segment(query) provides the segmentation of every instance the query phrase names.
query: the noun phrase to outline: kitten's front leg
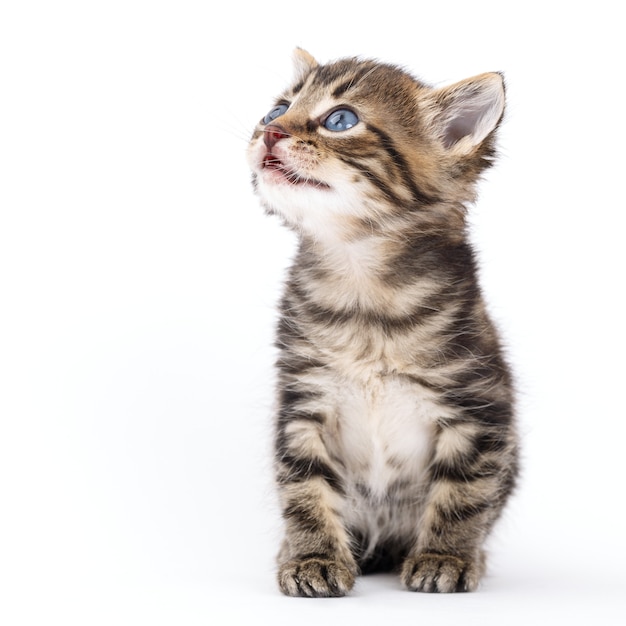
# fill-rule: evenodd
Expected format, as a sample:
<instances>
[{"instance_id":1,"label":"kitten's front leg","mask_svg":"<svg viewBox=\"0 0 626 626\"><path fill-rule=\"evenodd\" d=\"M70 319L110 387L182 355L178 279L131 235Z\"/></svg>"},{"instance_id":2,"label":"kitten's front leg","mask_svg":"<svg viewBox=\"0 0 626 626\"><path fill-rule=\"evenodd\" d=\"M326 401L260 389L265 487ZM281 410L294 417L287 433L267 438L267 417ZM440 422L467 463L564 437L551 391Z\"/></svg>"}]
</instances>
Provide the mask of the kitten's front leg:
<instances>
[{"instance_id":1,"label":"kitten's front leg","mask_svg":"<svg viewBox=\"0 0 626 626\"><path fill-rule=\"evenodd\" d=\"M511 489L515 471L514 458L507 455L506 433L489 433L477 431L472 438L489 451L476 455L471 448L464 454L457 453L447 457L437 452L437 459L430 468L431 482L424 513L421 520L416 544L403 566L401 577L406 588L413 591L434 592L448 592L471 591L476 589L485 570L485 556L482 547L484 540L495 520L499 515L507 495ZM451 430L445 445L440 447L450 453L452 441L462 442L461 434L454 435Z\"/></svg>"},{"instance_id":2,"label":"kitten's front leg","mask_svg":"<svg viewBox=\"0 0 626 626\"><path fill-rule=\"evenodd\" d=\"M435 485L421 523L418 541L413 551L405 561L402 569L401 578L406 588L412 591L435 592L448 592L471 591L476 589L484 571L484 557L481 547L486 523L485 514L480 512L480 506L467 507L462 504L462 497L454 492L456 487L440 482Z\"/></svg>"},{"instance_id":3,"label":"kitten's front leg","mask_svg":"<svg viewBox=\"0 0 626 626\"><path fill-rule=\"evenodd\" d=\"M340 478L327 453L321 434L324 419L317 414L309 414L291 410L287 420L280 420L277 441L277 477L279 492L286 528L286 535L279 557L278 582L283 593L293 596L324 597L343 596L353 587L357 567L349 546L349 537L343 525L339 512L343 507L343 489Z\"/></svg>"}]
</instances>

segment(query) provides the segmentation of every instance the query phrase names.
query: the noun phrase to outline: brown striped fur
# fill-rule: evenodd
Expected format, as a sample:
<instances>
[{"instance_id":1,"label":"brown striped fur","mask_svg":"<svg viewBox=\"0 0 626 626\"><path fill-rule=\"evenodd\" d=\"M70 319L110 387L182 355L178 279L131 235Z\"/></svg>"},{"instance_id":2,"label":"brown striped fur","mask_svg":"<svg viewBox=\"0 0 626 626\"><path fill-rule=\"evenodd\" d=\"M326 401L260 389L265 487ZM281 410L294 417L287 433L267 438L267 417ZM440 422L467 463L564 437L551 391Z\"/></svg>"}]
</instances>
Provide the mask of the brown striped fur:
<instances>
[{"instance_id":1,"label":"brown striped fur","mask_svg":"<svg viewBox=\"0 0 626 626\"><path fill-rule=\"evenodd\" d=\"M511 377L479 288L473 251L467 241L465 207L475 199L475 184L494 156L494 137L505 105L501 75L487 73L442 89L430 88L395 66L350 58L321 66L306 52L297 50L293 85L277 101L281 114L257 125L248 152L256 191L268 213L275 214L299 234L300 245L287 279L278 329L278 389L275 442L277 483L285 524L285 538L279 557L279 586L286 595L335 596L349 592L358 573L396 567L409 590L449 592L476 589L484 568L483 543L514 485L518 466ZM339 108L352 110L359 118L354 127L338 132L325 128L327 115Z\"/></svg>"}]
</instances>

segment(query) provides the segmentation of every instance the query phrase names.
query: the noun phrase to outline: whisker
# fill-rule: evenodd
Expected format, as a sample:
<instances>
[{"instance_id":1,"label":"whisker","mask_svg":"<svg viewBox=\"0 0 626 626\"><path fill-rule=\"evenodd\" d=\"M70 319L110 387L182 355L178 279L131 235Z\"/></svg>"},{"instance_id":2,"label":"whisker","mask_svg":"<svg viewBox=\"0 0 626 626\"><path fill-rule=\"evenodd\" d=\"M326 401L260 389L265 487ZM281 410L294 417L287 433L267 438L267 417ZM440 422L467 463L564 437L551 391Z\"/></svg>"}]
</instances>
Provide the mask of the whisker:
<instances>
[{"instance_id":1,"label":"whisker","mask_svg":"<svg viewBox=\"0 0 626 626\"><path fill-rule=\"evenodd\" d=\"M249 143L255 129L250 130L249 125L243 123L239 120L231 120L230 124L227 124L222 127L225 132L239 140L245 142L245 145Z\"/></svg>"}]
</instances>

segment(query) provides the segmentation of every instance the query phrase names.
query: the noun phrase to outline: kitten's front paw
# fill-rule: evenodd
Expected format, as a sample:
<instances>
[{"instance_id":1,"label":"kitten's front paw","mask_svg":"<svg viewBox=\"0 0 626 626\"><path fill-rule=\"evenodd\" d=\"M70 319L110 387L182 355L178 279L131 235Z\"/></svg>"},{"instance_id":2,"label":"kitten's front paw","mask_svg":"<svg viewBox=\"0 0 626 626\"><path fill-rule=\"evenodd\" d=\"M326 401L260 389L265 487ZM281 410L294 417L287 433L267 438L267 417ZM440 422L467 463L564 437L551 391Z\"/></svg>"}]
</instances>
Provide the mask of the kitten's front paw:
<instances>
[{"instance_id":1,"label":"kitten's front paw","mask_svg":"<svg viewBox=\"0 0 626 626\"><path fill-rule=\"evenodd\" d=\"M278 574L279 585L283 593L290 596L315 597L338 597L343 596L350 591L354 584L355 578L353 571L346 565L340 561L321 557L313 557L299 560L291 560L281 565Z\"/></svg>"},{"instance_id":2,"label":"kitten's front paw","mask_svg":"<svg viewBox=\"0 0 626 626\"><path fill-rule=\"evenodd\" d=\"M427 553L408 558L404 563L401 576L403 583L408 590L425 592L442 593L472 591L477 588L483 569L481 564L450 555L427 554Z\"/></svg>"}]
</instances>

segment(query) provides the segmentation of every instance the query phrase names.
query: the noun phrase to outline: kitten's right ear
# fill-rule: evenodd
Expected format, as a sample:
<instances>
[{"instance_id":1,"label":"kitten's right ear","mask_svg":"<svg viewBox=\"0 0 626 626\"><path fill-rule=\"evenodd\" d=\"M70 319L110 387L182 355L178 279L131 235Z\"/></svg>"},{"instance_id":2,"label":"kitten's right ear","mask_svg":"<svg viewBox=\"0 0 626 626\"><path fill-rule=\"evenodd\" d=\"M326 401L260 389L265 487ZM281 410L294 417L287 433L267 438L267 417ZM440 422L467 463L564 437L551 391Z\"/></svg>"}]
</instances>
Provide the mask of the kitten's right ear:
<instances>
[{"instance_id":1,"label":"kitten's right ear","mask_svg":"<svg viewBox=\"0 0 626 626\"><path fill-rule=\"evenodd\" d=\"M307 75L319 65L315 59L306 51L299 47L294 50L293 57L294 71L293 82L298 83L305 79Z\"/></svg>"}]
</instances>

